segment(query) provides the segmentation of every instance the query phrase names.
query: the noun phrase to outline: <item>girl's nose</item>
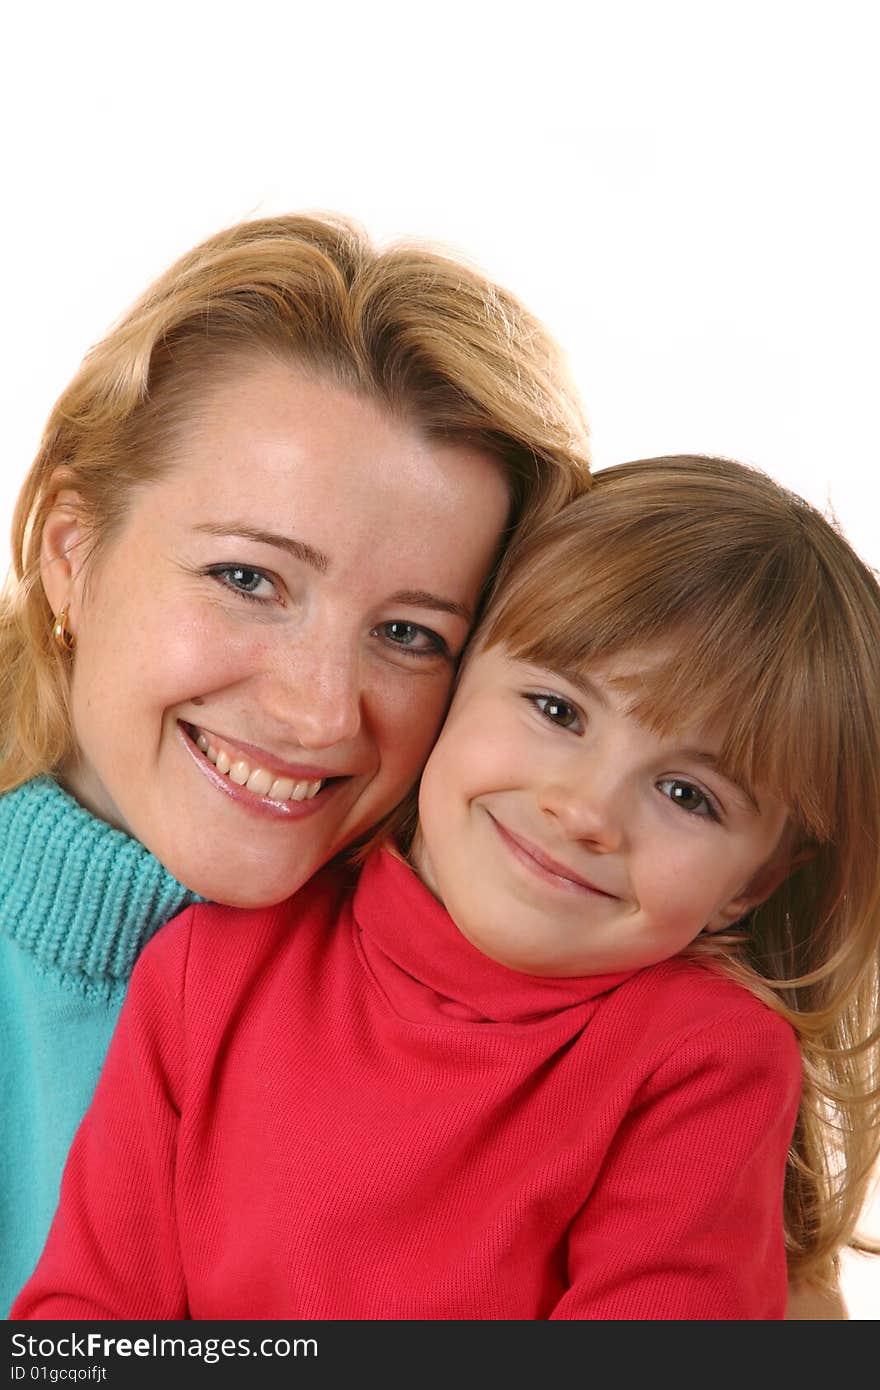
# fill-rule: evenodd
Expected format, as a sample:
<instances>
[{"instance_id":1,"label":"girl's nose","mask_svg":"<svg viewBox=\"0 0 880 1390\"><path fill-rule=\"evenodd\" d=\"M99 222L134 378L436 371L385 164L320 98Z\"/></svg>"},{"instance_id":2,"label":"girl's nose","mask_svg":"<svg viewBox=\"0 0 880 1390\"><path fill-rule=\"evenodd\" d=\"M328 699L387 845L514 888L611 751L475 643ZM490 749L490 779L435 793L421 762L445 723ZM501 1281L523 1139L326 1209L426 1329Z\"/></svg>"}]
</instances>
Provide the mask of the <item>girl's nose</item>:
<instances>
[{"instance_id":1,"label":"girl's nose","mask_svg":"<svg viewBox=\"0 0 880 1390\"><path fill-rule=\"evenodd\" d=\"M619 792L612 786L604 783L598 775L585 775L580 768L576 776L550 779L541 790L539 801L541 810L555 822L556 829L569 839L586 845L597 853L613 853L621 848L624 835Z\"/></svg>"}]
</instances>

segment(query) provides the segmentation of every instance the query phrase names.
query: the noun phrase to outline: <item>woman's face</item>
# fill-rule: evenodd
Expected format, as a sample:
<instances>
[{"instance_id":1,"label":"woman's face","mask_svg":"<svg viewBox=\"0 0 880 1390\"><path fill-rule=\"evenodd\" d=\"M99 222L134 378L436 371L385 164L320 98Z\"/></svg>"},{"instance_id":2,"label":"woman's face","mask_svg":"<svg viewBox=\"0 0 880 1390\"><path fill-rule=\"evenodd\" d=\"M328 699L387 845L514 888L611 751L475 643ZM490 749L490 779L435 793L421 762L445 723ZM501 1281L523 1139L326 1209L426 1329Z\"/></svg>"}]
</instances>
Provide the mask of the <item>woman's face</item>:
<instances>
[{"instance_id":1,"label":"woman's face","mask_svg":"<svg viewBox=\"0 0 880 1390\"><path fill-rule=\"evenodd\" d=\"M61 781L94 813L138 838L188 887L214 900L248 907L280 901L391 809L413 783L438 731L456 662L508 511L508 492L498 463L472 447L434 442L359 396L276 363L265 363L214 389L196 411L170 472L135 496L123 527L86 572L78 566L87 540L74 507L59 506L46 525L44 582L54 609L67 601L74 635L72 710L78 753L62 771Z\"/></svg>"}]
</instances>

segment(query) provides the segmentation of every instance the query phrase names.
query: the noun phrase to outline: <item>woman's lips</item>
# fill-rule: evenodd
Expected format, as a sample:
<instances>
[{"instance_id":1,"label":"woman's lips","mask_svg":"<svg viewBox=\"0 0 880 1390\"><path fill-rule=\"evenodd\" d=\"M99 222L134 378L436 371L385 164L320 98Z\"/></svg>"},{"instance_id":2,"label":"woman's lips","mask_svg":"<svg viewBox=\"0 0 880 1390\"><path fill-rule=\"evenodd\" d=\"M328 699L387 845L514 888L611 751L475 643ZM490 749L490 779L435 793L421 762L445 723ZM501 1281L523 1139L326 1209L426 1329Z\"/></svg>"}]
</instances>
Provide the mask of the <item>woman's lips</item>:
<instances>
[{"instance_id":1,"label":"woman's lips","mask_svg":"<svg viewBox=\"0 0 880 1390\"><path fill-rule=\"evenodd\" d=\"M579 894L612 899L617 896L600 888L569 867L557 861L529 841L520 838L500 823L492 814L487 813L502 841L513 856L536 876L556 887Z\"/></svg>"},{"instance_id":2,"label":"woman's lips","mask_svg":"<svg viewBox=\"0 0 880 1390\"><path fill-rule=\"evenodd\" d=\"M232 763L239 758L245 761L252 770L263 769L278 779L285 778L295 781L322 781L341 776L340 771L310 764L295 764L284 761L256 745L218 733L202 726L180 721L181 726L192 742L197 744L200 734L216 749L226 750Z\"/></svg>"},{"instance_id":3,"label":"woman's lips","mask_svg":"<svg viewBox=\"0 0 880 1390\"><path fill-rule=\"evenodd\" d=\"M318 812L349 777L323 773L324 769L302 765L280 764L278 760L267 758L252 745L210 734L211 751L216 755L221 749L226 757L225 770L217 768L217 756L212 760L200 745L208 739L208 732L179 720L178 728L183 745L199 769L215 787L230 799L255 813L278 819L300 819ZM248 749L253 763L242 758L232 763L233 755ZM272 780L267 788L265 779L271 776ZM254 774L265 772L263 780Z\"/></svg>"}]
</instances>

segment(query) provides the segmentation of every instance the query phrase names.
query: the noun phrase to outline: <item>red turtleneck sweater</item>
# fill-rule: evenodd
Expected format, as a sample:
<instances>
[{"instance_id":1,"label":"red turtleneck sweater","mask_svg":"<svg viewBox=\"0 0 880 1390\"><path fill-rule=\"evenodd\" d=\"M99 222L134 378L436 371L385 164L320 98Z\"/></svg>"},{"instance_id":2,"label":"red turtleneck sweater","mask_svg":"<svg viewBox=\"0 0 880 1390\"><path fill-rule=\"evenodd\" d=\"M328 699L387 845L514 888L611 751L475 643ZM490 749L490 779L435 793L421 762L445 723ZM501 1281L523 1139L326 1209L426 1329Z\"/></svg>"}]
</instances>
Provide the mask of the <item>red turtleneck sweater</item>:
<instances>
[{"instance_id":1,"label":"red turtleneck sweater","mask_svg":"<svg viewBox=\"0 0 880 1390\"><path fill-rule=\"evenodd\" d=\"M678 958L628 975L545 980L512 972L479 954L403 862L383 851L369 861L354 892L326 871L289 903L258 912L197 905L157 934L138 964L96 1097L71 1150L59 1209L43 1257L12 1311L12 1318L291 1319L772 1319L784 1316L786 1278L782 1230L783 1175L800 1093L800 1058L791 1029L750 994L704 966Z\"/></svg>"}]
</instances>

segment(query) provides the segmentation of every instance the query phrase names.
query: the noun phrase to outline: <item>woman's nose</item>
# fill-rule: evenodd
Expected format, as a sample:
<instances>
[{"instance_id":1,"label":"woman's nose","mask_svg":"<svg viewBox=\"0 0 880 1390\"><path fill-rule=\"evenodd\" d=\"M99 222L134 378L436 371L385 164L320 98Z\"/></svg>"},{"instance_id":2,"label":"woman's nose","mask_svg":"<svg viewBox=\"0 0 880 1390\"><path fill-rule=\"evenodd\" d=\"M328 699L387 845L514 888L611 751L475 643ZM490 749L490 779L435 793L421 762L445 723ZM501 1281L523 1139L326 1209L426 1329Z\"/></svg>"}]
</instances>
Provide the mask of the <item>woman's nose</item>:
<instances>
[{"instance_id":1,"label":"woman's nose","mask_svg":"<svg viewBox=\"0 0 880 1390\"><path fill-rule=\"evenodd\" d=\"M329 633L323 637L319 634L312 640L299 642L275 663L268 701L270 713L290 731L290 735L301 748L315 750L353 741L360 733L362 722L362 690L361 665L358 654L333 641Z\"/></svg>"},{"instance_id":2,"label":"woman's nose","mask_svg":"<svg viewBox=\"0 0 880 1390\"><path fill-rule=\"evenodd\" d=\"M556 829L568 839L584 844L597 853L611 853L620 849L623 843L624 833L620 790L610 780L604 780L599 775L573 771L572 775L549 779L542 788L539 799L541 810L554 822Z\"/></svg>"}]
</instances>

